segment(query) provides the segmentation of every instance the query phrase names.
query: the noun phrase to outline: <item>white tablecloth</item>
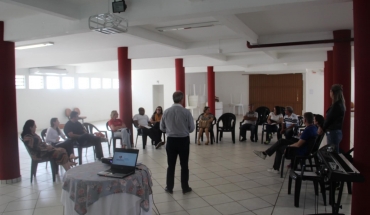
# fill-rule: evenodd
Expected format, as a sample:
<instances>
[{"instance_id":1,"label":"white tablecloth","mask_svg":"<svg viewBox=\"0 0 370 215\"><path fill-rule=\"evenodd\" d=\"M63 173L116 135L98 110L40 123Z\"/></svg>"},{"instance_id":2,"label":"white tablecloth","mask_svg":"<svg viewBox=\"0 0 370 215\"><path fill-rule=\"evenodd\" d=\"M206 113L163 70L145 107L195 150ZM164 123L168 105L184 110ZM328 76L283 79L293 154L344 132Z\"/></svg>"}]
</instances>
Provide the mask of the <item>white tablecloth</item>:
<instances>
[{"instance_id":1,"label":"white tablecloth","mask_svg":"<svg viewBox=\"0 0 370 215\"><path fill-rule=\"evenodd\" d=\"M88 207L86 215L133 215L135 214L140 215L152 215L152 206L153 202L152 195L150 195L149 207L149 211L145 212L138 203L139 203L140 198L134 195L125 193L119 193L117 194L109 195L99 199L98 201ZM61 202L63 203L64 207L64 215L78 215L74 209L75 203L69 198L69 194L66 190L62 190Z\"/></svg>"}]
</instances>

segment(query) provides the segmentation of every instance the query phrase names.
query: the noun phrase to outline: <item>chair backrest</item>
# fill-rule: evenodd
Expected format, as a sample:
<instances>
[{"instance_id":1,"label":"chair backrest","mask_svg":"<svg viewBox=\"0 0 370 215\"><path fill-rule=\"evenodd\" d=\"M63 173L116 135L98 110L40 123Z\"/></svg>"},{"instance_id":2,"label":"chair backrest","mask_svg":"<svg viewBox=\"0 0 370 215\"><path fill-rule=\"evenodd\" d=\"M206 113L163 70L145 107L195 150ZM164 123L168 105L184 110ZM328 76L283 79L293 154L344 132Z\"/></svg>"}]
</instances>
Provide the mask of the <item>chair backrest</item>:
<instances>
[{"instance_id":1,"label":"chair backrest","mask_svg":"<svg viewBox=\"0 0 370 215\"><path fill-rule=\"evenodd\" d=\"M44 143L45 141L46 143L45 139L46 141L46 135L47 129L43 129L41 132L41 137Z\"/></svg>"},{"instance_id":2,"label":"chair backrest","mask_svg":"<svg viewBox=\"0 0 370 215\"><path fill-rule=\"evenodd\" d=\"M112 131L109 125L109 121L107 121L106 124L106 128L108 131Z\"/></svg>"},{"instance_id":3,"label":"chair backrest","mask_svg":"<svg viewBox=\"0 0 370 215\"><path fill-rule=\"evenodd\" d=\"M199 100L198 96L194 95L190 96L189 95L188 102L189 106L192 106L197 107L198 105L198 98Z\"/></svg>"},{"instance_id":4,"label":"chair backrest","mask_svg":"<svg viewBox=\"0 0 370 215\"><path fill-rule=\"evenodd\" d=\"M217 121L217 128L223 127L222 128L222 130L226 131L230 131L234 129L235 129L236 120L236 116L234 114L230 113L225 113L220 116L220 117ZM222 126L219 125L220 122L222 122Z\"/></svg>"},{"instance_id":5,"label":"chair backrest","mask_svg":"<svg viewBox=\"0 0 370 215\"><path fill-rule=\"evenodd\" d=\"M65 115L68 119L69 118L71 111L72 113L71 109L67 108L65 110Z\"/></svg>"},{"instance_id":6,"label":"chair backrest","mask_svg":"<svg viewBox=\"0 0 370 215\"><path fill-rule=\"evenodd\" d=\"M283 106L279 106L281 114L282 114L284 118L285 115L285 107Z\"/></svg>"},{"instance_id":7,"label":"chair backrest","mask_svg":"<svg viewBox=\"0 0 370 215\"><path fill-rule=\"evenodd\" d=\"M90 123L83 123L83 125L89 134L94 134L94 128L96 131L100 131L99 130L97 127Z\"/></svg>"},{"instance_id":8,"label":"chair backrest","mask_svg":"<svg viewBox=\"0 0 370 215\"><path fill-rule=\"evenodd\" d=\"M314 143L311 148L310 153L311 154L316 153L320 147L322 141L325 135L326 134L321 134L323 135L318 135L316 138Z\"/></svg>"},{"instance_id":9,"label":"chair backrest","mask_svg":"<svg viewBox=\"0 0 370 215\"><path fill-rule=\"evenodd\" d=\"M267 119L270 112L270 109L269 108L264 106L261 106L259 107L255 110L258 114L257 125L262 125L262 124L267 122Z\"/></svg>"},{"instance_id":10,"label":"chair backrest","mask_svg":"<svg viewBox=\"0 0 370 215\"><path fill-rule=\"evenodd\" d=\"M198 117L196 121L196 128L200 127L199 126L199 124L198 124L200 120L200 119L203 115L205 113L201 113ZM211 124L212 128L217 122L217 119L214 115L214 118Z\"/></svg>"}]
</instances>

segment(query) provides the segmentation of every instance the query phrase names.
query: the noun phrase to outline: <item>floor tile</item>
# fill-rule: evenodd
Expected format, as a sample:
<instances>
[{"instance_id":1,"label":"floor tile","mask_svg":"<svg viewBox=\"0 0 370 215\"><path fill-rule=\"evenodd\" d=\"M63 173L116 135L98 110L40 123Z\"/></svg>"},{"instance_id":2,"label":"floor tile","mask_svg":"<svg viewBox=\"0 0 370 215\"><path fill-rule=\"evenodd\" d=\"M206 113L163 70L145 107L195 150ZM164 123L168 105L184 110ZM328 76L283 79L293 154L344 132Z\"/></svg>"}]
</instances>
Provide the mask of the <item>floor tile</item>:
<instances>
[{"instance_id":1,"label":"floor tile","mask_svg":"<svg viewBox=\"0 0 370 215\"><path fill-rule=\"evenodd\" d=\"M64 211L63 206L56 206L54 207L37 208L36 208L34 212L34 215L63 215L64 213Z\"/></svg>"},{"instance_id":2,"label":"floor tile","mask_svg":"<svg viewBox=\"0 0 370 215\"><path fill-rule=\"evenodd\" d=\"M203 196L202 198L206 201L211 205L216 205L229 202L231 202L235 201L226 195L224 194L217 194L215 195Z\"/></svg>"},{"instance_id":3,"label":"floor tile","mask_svg":"<svg viewBox=\"0 0 370 215\"><path fill-rule=\"evenodd\" d=\"M238 190L240 191L236 191L227 193L224 193L231 198L236 201L248 199L253 198L257 197L256 196L252 194L245 190Z\"/></svg>"},{"instance_id":4,"label":"floor tile","mask_svg":"<svg viewBox=\"0 0 370 215\"><path fill-rule=\"evenodd\" d=\"M253 210L251 211L258 209L271 206L271 204L259 198L250 198L252 199L248 199L239 201L238 202L249 210Z\"/></svg>"},{"instance_id":5,"label":"floor tile","mask_svg":"<svg viewBox=\"0 0 370 215\"><path fill-rule=\"evenodd\" d=\"M217 194L221 193L220 191L213 187L207 187L203 188L199 188L195 190L192 191L194 192L200 196L204 196Z\"/></svg>"},{"instance_id":6,"label":"floor tile","mask_svg":"<svg viewBox=\"0 0 370 215\"><path fill-rule=\"evenodd\" d=\"M184 210L177 202L171 202L171 204L169 204L166 202L162 203L160 203L156 204L157 207L160 213L162 214L174 212Z\"/></svg>"},{"instance_id":7,"label":"floor tile","mask_svg":"<svg viewBox=\"0 0 370 215\"><path fill-rule=\"evenodd\" d=\"M229 202L224 204L214 205L213 207L220 212L225 215L232 214L238 214L243 212L247 212L249 210L244 207L236 202Z\"/></svg>"},{"instance_id":8,"label":"floor tile","mask_svg":"<svg viewBox=\"0 0 370 215\"><path fill-rule=\"evenodd\" d=\"M36 204L37 200L27 200L23 201L17 201L19 202L14 201L9 203L8 204L4 212L15 211L21 210L34 209Z\"/></svg>"},{"instance_id":9,"label":"floor tile","mask_svg":"<svg viewBox=\"0 0 370 215\"><path fill-rule=\"evenodd\" d=\"M210 214L215 215L221 215L221 213L219 212L214 208L210 206L206 207L205 207L194 209L188 210L188 213L191 215L212 215Z\"/></svg>"},{"instance_id":10,"label":"floor tile","mask_svg":"<svg viewBox=\"0 0 370 215\"><path fill-rule=\"evenodd\" d=\"M205 180L207 183L213 186L222 185L222 184L226 184L230 183L229 181L223 178L215 178L213 179L209 179Z\"/></svg>"},{"instance_id":11,"label":"floor tile","mask_svg":"<svg viewBox=\"0 0 370 215\"><path fill-rule=\"evenodd\" d=\"M36 208L49 207L59 206L63 206L61 202L60 201L60 197L58 198L42 198L38 199L36 204Z\"/></svg>"},{"instance_id":12,"label":"floor tile","mask_svg":"<svg viewBox=\"0 0 370 215\"><path fill-rule=\"evenodd\" d=\"M215 188L223 193L226 193L240 190L240 186L239 188L237 185L230 183L228 184L226 184L215 186Z\"/></svg>"},{"instance_id":13,"label":"floor tile","mask_svg":"<svg viewBox=\"0 0 370 215\"><path fill-rule=\"evenodd\" d=\"M277 193L277 192L269 188L265 187L256 187L258 188L254 188L248 189L248 193L249 192L255 195L255 196L259 196L259 197L268 195Z\"/></svg>"},{"instance_id":14,"label":"floor tile","mask_svg":"<svg viewBox=\"0 0 370 215\"><path fill-rule=\"evenodd\" d=\"M12 211L3 213L3 215L33 215L34 213L34 209L27 209L29 210L24 210Z\"/></svg>"},{"instance_id":15,"label":"floor tile","mask_svg":"<svg viewBox=\"0 0 370 215\"><path fill-rule=\"evenodd\" d=\"M210 206L206 201L199 197L200 198L191 198L187 199L177 200L178 205L179 204L186 210L197 208L203 207Z\"/></svg>"}]
</instances>

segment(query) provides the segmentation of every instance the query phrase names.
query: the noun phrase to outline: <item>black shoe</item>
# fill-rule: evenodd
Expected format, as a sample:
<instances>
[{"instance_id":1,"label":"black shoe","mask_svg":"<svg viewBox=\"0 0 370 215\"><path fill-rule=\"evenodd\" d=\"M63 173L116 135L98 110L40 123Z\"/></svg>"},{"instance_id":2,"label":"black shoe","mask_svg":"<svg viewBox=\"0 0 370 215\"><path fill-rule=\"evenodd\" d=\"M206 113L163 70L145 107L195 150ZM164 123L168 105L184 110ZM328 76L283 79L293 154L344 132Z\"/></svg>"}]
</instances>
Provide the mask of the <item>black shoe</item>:
<instances>
[{"instance_id":1,"label":"black shoe","mask_svg":"<svg viewBox=\"0 0 370 215\"><path fill-rule=\"evenodd\" d=\"M239 141L242 142L243 142L247 140L246 138L243 138Z\"/></svg>"},{"instance_id":2,"label":"black shoe","mask_svg":"<svg viewBox=\"0 0 370 215\"><path fill-rule=\"evenodd\" d=\"M255 142L254 138L250 137L252 138L250 138L251 142Z\"/></svg>"},{"instance_id":3,"label":"black shoe","mask_svg":"<svg viewBox=\"0 0 370 215\"><path fill-rule=\"evenodd\" d=\"M166 186L165 191L168 193L173 194L173 190L169 190Z\"/></svg>"},{"instance_id":4,"label":"black shoe","mask_svg":"<svg viewBox=\"0 0 370 215\"><path fill-rule=\"evenodd\" d=\"M189 188L183 190L183 194L185 194L191 192L192 192L192 188L189 187Z\"/></svg>"},{"instance_id":5,"label":"black shoe","mask_svg":"<svg viewBox=\"0 0 370 215\"><path fill-rule=\"evenodd\" d=\"M164 146L164 142L159 142L158 144L157 142L156 149L157 149L161 147L163 144Z\"/></svg>"}]
</instances>

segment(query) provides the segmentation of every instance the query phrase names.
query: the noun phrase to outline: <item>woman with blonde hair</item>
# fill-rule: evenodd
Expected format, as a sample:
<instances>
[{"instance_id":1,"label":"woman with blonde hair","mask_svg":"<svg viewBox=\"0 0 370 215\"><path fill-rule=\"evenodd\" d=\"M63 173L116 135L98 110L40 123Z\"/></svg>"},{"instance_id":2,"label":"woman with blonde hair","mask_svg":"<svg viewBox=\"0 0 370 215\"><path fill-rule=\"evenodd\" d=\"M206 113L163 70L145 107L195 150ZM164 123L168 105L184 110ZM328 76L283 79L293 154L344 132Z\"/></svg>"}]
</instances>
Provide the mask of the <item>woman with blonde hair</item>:
<instances>
[{"instance_id":1,"label":"woman with blonde hair","mask_svg":"<svg viewBox=\"0 0 370 215\"><path fill-rule=\"evenodd\" d=\"M339 146L342 139L342 128L346 109L345 104L345 100L343 94L343 86L339 84L333 84L330 91L330 96L332 100L332 104L328 110L326 112L326 117L322 130L326 133L327 139L327 144L331 144L335 145L337 151L339 154Z\"/></svg>"},{"instance_id":2,"label":"woman with blonde hair","mask_svg":"<svg viewBox=\"0 0 370 215\"><path fill-rule=\"evenodd\" d=\"M208 145L209 141L209 129L213 126L211 125L214 119L214 117L210 112L210 108L206 106L207 107L204 107L203 113L200 117L200 119L198 123L199 129L199 134L197 142L199 146L200 144L201 146L200 139L200 138L203 134L204 131L206 134L207 142L206 140L205 145Z\"/></svg>"},{"instance_id":3,"label":"woman with blonde hair","mask_svg":"<svg viewBox=\"0 0 370 215\"><path fill-rule=\"evenodd\" d=\"M130 139L130 135L129 131L126 126L122 121L122 120L118 118L118 113L116 110L112 110L110 115L111 119L108 122L109 127L111 128L114 133L114 136L122 138L121 144L122 148L132 148L131 142Z\"/></svg>"}]
</instances>

